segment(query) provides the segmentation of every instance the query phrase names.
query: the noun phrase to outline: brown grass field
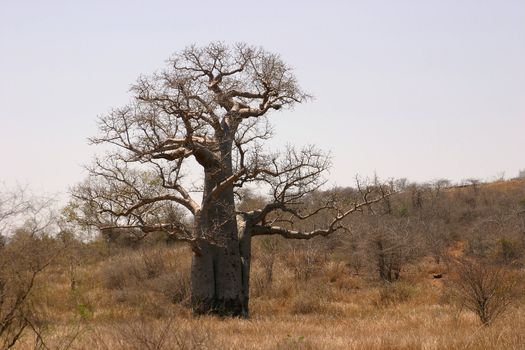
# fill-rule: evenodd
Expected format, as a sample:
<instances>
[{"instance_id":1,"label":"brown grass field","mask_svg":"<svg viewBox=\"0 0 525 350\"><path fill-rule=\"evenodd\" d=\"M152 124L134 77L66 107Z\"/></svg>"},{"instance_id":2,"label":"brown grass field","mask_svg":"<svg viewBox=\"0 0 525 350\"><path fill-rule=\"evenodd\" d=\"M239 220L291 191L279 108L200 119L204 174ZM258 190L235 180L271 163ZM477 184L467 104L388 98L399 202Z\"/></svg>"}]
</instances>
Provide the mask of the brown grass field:
<instances>
[{"instance_id":1,"label":"brown grass field","mask_svg":"<svg viewBox=\"0 0 525 350\"><path fill-rule=\"evenodd\" d=\"M183 249L153 247L139 253L126 251L116 253L112 258L77 267L75 271L76 287L71 289L71 276L59 269L51 270L40 277L46 281L35 293L34 303L45 321L38 328L41 337L28 333L17 345L17 349L47 348L52 349L478 349L525 349L525 310L522 297L518 298L508 312L488 327L482 326L474 314L459 307L452 301L447 291L446 264L436 265L429 258L411 265L404 270L402 281L386 286L367 275L363 277L353 275L344 263L328 258L306 279L297 277L282 256L276 261L274 283L270 287L262 282L263 271L256 258L252 280L251 319L222 319L215 317L194 317L186 304L187 286L179 285L180 303L172 303L160 290L162 278L140 278L139 261L147 254L160 257L162 261L177 261L181 264L162 265L161 270L186 278L189 252ZM445 271L443 279L433 279L432 273Z\"/></svg>"},{"instance_id":2,"label":"brown grass field","mask_svg":"<svg viewBox=\"0 0 525 350\"><path fill-rule=\"evenodd\" d=\"M391 214L381 216L381 236L374 229L374 215L356 214L348 224L355 230L304 241L287 240L274 237L255 237L253 241L249 319L194 316L190 308L190 249L154 234L138 241L127 236L80 241L73 236L34 237L21 231L4 248L0 261L3 273L0 277L0 331L8 318L9 296L16 293L17 283L24 287L24 271L32 271L32 266L54 255L51 263L37 275L28 298L20 308L19 319L30 325L23 332L13 349L141 349L385 349L525 349L525 179L472 186L460 186L455 188L412 187L391 201ZM493 280L498 288L486 289L493 295L507 295L495 301L501 305L511 302L503 313L484 325L458 287L479 269L461 270L474 262L491 269L481 274L486 285ZM380 262L392 250L389 262L401 273L391 280L380 274ZM420 208L415 207L414 198L424 201ZM3 281L12 281L8 291Z\"/></svg>"}]
</instances>

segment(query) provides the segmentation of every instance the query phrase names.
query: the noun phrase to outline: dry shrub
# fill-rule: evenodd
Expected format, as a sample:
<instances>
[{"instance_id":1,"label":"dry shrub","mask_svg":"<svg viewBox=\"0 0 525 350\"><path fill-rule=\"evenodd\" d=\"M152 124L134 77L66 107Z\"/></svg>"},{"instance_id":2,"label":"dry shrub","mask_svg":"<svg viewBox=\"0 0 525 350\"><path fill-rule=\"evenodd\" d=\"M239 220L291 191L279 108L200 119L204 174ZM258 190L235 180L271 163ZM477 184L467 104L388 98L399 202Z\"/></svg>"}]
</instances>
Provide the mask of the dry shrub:
<instances>
[{"instance_id":1,"label":"dry shrub","mask_svg":"<svg viewBox=\"0 0 525 350\"><path fill-rule=\"evenodd\" d=\"M260 283L264 284L265 287L271 287L273 282L274 272L274 267L276 263L277 255L279 247L279 242L273 237L265 237L261 239L253 242L258 243L254 245L254 255L255 259L254 260L257 264L262 270L263 274L257 277L260 279Z\"/></svg>"},{"instance_id":2,"label":"dry shrub","mask_svg":"<svg viewBox=\"0 0 525 350\"><path fill-rule=\"evenodd\" d=\"M343 262L333 261L328 261L323 267L323 275L327 278L330 283L334 283L348 275L348 272L346 267L344 263Z\"/></svg>"},{"instance_id":3,"label":"dry shrub","mask_svg":"<svg viewBox=\"0 0 525 350\"><path fill-rule=\"evenodd\" d=\"M321 299L314 295L314 296L307 294L302 294L302 295L294 299L290 310L292 314L304 315L309 314L320 313L323 307Z\"/></svg>"},{"instance_id":4,"label":"dry shrub","mask_svg":"<svg viewBox=\"0 0 525 350\"><path fill-rule=\"evenodd\" d=\"M302 249L294 248L287 254L285 262L293 271L295 279L299 281L307 281L310 279L320 271L326 261L326 256L309 242Z\"/></svg>"},{"instance_id":5,"label":"dry shrub","mask_svg":"<svg viewBox=\"0 0 525 350\"><path fill-rule=\"evenodd\" d=\"M412 299L417 295L419 291L417 287L411 284L401 281L397 281L399 282L385 283L383 284L379 291L379 300L377 303L378 306L386 306L395 305L407 302Z\"/></svg>"},{"instance_id":6,"label":"dry shrub","mask_svg":"<svg viewBox=\"0 0 525 350\"><path fill-rule=\"evenodd\" d=\"M45 323L42 312L36 306L38 297L37 292L42 282L38 277L56 258L61 248L54 240L44 235L38 236L25 231L18 231L7 244L0 245L0 347L5 348L10 348L19 340L25 329L35 330Z\"/></svg>"},{"instance_id":7,"label":"dry shrub","mask_svg":"<svg viewBox=\"0 0 525 350\"><path fill-rule=\"evenodd\" d=\"M256 298L260 297L287 300L295 295L299 281L296 280L292 270L290 270L283 258L280 257L276 262L273 269L274 278L271 284L267 284L266 273L265 269L261 267L257 261L255 261L250 274L250 292L252 297Z\"/></svg>"},{"instance_id":8,"label":"dry shrub","mask_svg":"<svg viewBox=\"0 0 525 350\"><path fill-rule=\"evenodd\" d=\"M207 330L200 328L194 328L189 330L183 331L179 331L174 334L174 339L177 349L182 350L196 350L217 349L217 346L215 346L211 334Z\"/></svg>"},{"instance_id":9,"label":"dry shrub","mask_svg":"<svg viewBox=\"0 0 525 350\"><path fill-rule=\"evenodd\" d=\"M524 247L521 241L517 239L513 239L502 237L497 242L494 253L494 258L496 262L504 264L509 265L515 264L522 258L523 254Z\"/></svg>"},{"instance_id":10,"label":"dry shrub","mask_svg":"<svg viewBox=\"0 0 525 350\"><path fill-rule=\"evenodd\" d=\"M308 282L304 282L296 286L297 293L292 301L290 312L293 314L303 314L324 313L328 301L332 299L332 292L330 286L324 283L318 283L321 281L315 281L313 280Z\"/></svg>"},{"instance_id":11,"label":"dry shrub","mask_svg":"<svg viewBox=\"0 0 525 350\"><path fill-rule=\"evenodd\" d=\"M172 303L187 303L190 298L191 289L190 274L188 269L178 271L174 271L160 276L154 280L152 280L150 284L153 289L161 293Z\"/></svg>"},{"instance_id":12,"label":"dry shrub","mask_svg":"<svg viewBox=\"0 0 525 350\"><path fill-rule=\"evenodd\" d=\"M348 268L352 270L355 275L359 276L363 270L367 265L368 258L366 252L365 248L366 244L365 245L366 240L365 240L360 237L356 237L356 235L351 235L353 236L348 236L343 239L342 244L337 248L341 251L339 253L344 261L345 261Z\"/></svg>"},{"instance_id":13,"label":"dry shrub","mask_svg":"<svg viewBox=\"0 0 525 350\"><path fill-rule=\"evenodd\" d=\"M121 249L119 255L109 258L99 270L99 277L105 289L108 301L108 306L98 307L98 310L106 311L104 315L122 315L122 312L133 315L139 314L156 319L165 318L173 309L175 304L179 304L182 309L187 306L190 296L190 267L186 260L191 257L185 249L179 249L173 246L153 246L141 250ZM100 299L96 303L101 303Z\"/></svg>"},{"instance_id":14,"label":"dry shrub","mask_svg":"<svg viewBox=\"0 0 525 350\"><path fill-rule=\"evenodd\" d=\"M167 322L160 327L154 327L151 323L143 320L137 322L131 322L117 327L120 342L129 349L141 349L156 350L167 349L170 344L168 344L168 337L170 329L172 326L172 321Z\"/></svg>"},{"instance_id":15,"label":"dry shrub","mask_svg":"<svg viewBox=\"0 0 525 350\"><path fill-rule=\"evenodd\" d=\"M146 277L147 278L155 278L163 274L166 270L166 264L164 260L164 257L159 249L151 249L149 250L142 250L141 253L142 263Z\"/></svg>"},{"instance_id":16,"label":"dry shrub","mask_svg":"<svg viewBox=\"0 0 525 350\"><path fill-rule=\"evenodd\" d=\"M250 274L250 297L253 298L265 296L270 296L272 289L272 283L268 281L266 271L260 268L252 267Z\"/></svg>"},{"instance_id":17,"label":"dry shrub","mask_svg":"<svg viewBox=\"0 0 525 350\"><path fill-rule=\"evenodd\" d=\"M185 300L189 292L189 270L187 265L179 264L179 259L178 252L171 252L169 247L164 248L156 248L144 249L139 252L122 250L121 255L109 259L102 269L102 280L106 288L114 290L135 289L142 289L147 288L162 293L174 302L179 302Z\"/></svg>"},{"instance_id":18,"label":"dry shrub","mask_svg":"<svg viewBox=\"0 0 525 350\"><path fill-rule=\"evenodd\" d=\"M337 279L332 285L340 291L346 293L350 292L354 292L363 288L363 281L361 278L354 276L344 276L342 277Z\"/></svg>"},{"instance_id":19,"label":"dry shrub","mask_svg":"<svg viewBox=\"0 0 525 350\"><path fill-rule=\"evenodd\" d=\"M349 269L343 262L331 261L326 264L321 272L322 279L316 283L326 283L330 288L333 301L342 301L347 300L350 293L354 293L363 287L363 282L362 278L350 273Z\"/></svg>"},{"instance_id":20,"label":"dry shrub","mask_svg":"<svg viewBox=\"0 0 525 350\"><path fill-rule=\"evenodd\" d=\"M127 349L132 349L141 350L145 349L150 350L176 349L180 350L215 349L213 340L209 331L204 328L195 328L181 329L174 323L174 319L171 317L161 323L153 322L144 318L137 321L116 326L119 343Z\"/></svg>"},{"instance_id":21,"label":"dry shrub","mask_svg":"<svg viewBox=\"0 0 525 350\"><path fill-rule=\"evenodd\" d=\"M131 306L139 306L143 304L144 300L144 296L142 291L132 288L125 288L123 289L117 289L114 293L115 300L121 303L125 303Z\"/></svg>"},{"instance_id":22,"label":"dry shrub","mask_svg":"<svg viewBox=\"0 0 525 350\"><path fill-rule=\"evenodd\" d=\"M303 336L293 337L289 335L285 339L281 340L276 346L276 350L314 350L319 348L313 344L309 339Z\"/></svg>"},{"instance_id":23,"label":"dry shrub","mask_svg":"<svg viewBox=\"0 0 525 350\"><path fill-rule=\"evenodd\" d=\"M116 290L122 290L131 286L137 282L146 278L141 268L139 259L132 255L133 256L120 256L109 259L101 271L102 275L102 280L106 288Z\"/></svg>"},{"instance_id":24,"label":"dry shrub","mask_svg":"<svg viewBox=\"0 0 525 350\"><path fill-rule=\"evenodd\" d=\"M455 265L456 275L449 285L450 290L453 297L461 306L475 313L484 325L489 325L497 318L503 314L514 300L516 296L516 292L517 278L515 274L498 266L493 266L481 261L464 259L456 261Z\"/></svg>"}]
</instances>

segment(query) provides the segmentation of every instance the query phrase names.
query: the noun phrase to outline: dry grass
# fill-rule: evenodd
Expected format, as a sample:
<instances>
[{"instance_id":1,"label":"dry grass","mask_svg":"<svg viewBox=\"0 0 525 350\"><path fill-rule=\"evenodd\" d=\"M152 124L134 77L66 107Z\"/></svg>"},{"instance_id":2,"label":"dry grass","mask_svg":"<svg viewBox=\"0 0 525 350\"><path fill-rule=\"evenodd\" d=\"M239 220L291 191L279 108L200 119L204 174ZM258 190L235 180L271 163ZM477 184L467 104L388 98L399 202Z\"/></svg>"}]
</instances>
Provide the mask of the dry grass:
<instances>
[{"instance_id":1,"label":"dry grass","mask_svg":"<svg viewBox=\"0 0 525 350\"><path fill-rule=\"evenodd\" d=\"M166 282L170 276L186 276L189 252L171 247L157 248L151 251L120 252L108 259L102 259L80 267L76 273L77 285L75 290L71 289L68 276L59 270L50 270L44 277L48 283L36 292L35 298L46 321L41 326L40 331L46 347L52 349L359 349L525 349L525 308L521 299L509 311L489 327L482 327L476 315L466 310L460 310L448 301L441 280L432 279L431 272L437 269L427 259L410 266L400 282L385 286L374 280L356 276L343 264L333 261L323 263L322 268L310 271L306 279L292 266L288 266L284 258L277 259L274 269L274 279L271 285L255 284L251 301L251 319L221 319L213 317L193 317L184 302L187 292L180 278ZM28 332L17 349L35 348L35 336ZM263 279L265 271L255 260L252 280ZM177 298L172 298L164 289L173 287L170 283L180 287ZM161 256L163 262L154 258L145 257Z\"/></svg>"},{"instance_id":2,"label":"dry grass","mask_svg":"<svg viewBox=\"0 0 525 350\"><path fill-rule=\"evenodd\" d=\"M349 304L334 306L341 311L335 315L325 314L264 316L255 314L251 320L229 319L224 320L211 317L194 318L181 316L163 320L145 319L128 320L124 322L91 322L81 325L81 332L72 345L72 349L144 349L148 348L169 349L523 349L525 345L525 334L520 330L525 329L525 321L523 310L515 309L507 317L489 328L480 326L475 316L469 313L459 313L446 306L428 305L402 305L387 309L372 309ZM47 345L52 348L65 337L72 335L71 326L56 325ZM29 339L19 348L28 348L31 344ZM159 345L149 347L145 343Z\"/></svg>"}]
</instances>

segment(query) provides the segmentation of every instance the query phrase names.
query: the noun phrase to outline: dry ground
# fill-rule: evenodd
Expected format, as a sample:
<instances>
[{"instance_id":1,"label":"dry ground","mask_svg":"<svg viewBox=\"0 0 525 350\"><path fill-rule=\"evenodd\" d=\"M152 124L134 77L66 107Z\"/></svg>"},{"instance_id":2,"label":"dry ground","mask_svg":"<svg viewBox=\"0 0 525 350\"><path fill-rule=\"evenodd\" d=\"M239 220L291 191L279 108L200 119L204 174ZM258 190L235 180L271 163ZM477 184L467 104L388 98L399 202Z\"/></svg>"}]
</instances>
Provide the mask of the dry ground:
<instances>
[{"instance_id":1,"label":"dry ground","mask_svg":"<svg viewBox=\"0 0 525 350\"><path fill-rule=\"evenodd\" d=\"M71 290L71 276L59 269L46 273L44 286L35 292L35 305L40 310L42 322L36 326L42 340L28 332L18 345L18 349L46 348L53 349L496 349L525 349L525 307L519 298L506 314L489 327L482 326L474 314L460 308L450 300L446 286L447 275L438 280L432 278L432 273L445 268L426 259L406 268L401 282L385 287L369 275L355 276L340 262L328 260L307 279L298 278L282 259L275 265L275 278L271 287L263 282L263 268L255 260L252 281L251 319L221 319L214 317L193 317L185 304L186 292L182 286L183 299L178 303L171 303L156 287L163 277L140 277L140 271L130 272L125 268L136 268L145 253L128 253L76 268L76 288ZM162 257L163 261L183 261L188 258L187 251L156 247L152 254ZM184 277L187 270L179 265L162 266L163 271L172 274L177 270ZM124 280L116 284L120 272ZM116 264L121 270L116 272L112 270ZM134 273L138 274L134 281L130 275Z\"/></svg>"},{"instance_id":2,"label":"dry ground","mask_svg":"<svg viewBox=\"0 0 525 350\"><path fill-rule=\"evenodd\" d=\"M118 323L89 323L80 326L81 333L74 342L72 348L77 349L408 349L525 349L525 324L523 310L515 310L505 319L489 328L480 327L473 315L465 314L456 314L447 308L427 306L414 307L404 306L367 314L356 310L354 316L344 314L338 316L318 315L255 316L250 320L221 320L209 317L194 319L183 317L177 317L169 321L164 320L133 321ZM59 326L48 340L49 344L58 345L64 342L65 337L73 334L78 330L73 326ZM21 347L30 346L30 341Z\"/></svg>"}]
</instances>

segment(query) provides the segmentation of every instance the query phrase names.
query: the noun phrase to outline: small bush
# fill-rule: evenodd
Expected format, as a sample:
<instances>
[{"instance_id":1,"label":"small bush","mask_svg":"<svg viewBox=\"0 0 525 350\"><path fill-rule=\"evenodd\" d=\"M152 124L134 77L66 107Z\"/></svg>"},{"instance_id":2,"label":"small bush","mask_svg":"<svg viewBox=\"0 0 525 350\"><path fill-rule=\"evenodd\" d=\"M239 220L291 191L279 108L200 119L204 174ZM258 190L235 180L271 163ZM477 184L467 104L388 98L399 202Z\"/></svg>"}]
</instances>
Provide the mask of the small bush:
<instances>
[{"instance_id":1,"label":"small bush","mask_svg":"<svg viewBox=\"0 0 525 350\"><path fill-rule=\"evenodd\" d=\"M453 295L455 300L463 307L476 313L480 320L485 325L489 325L498 317L504 313L512 302L515 296L517 281L516 277L510 272L499 267L491 266L481 261L467 260L461 260L456 262L456 267L457 276L449 286Z\"/></svg>"},{"instance_id":2,"label":"small bush","mask_svg":"<svg viewBox=\"0 0 525 350\"><path fill-rule=\"evenodd\" d=\"M319 313L322 309L322 303L320 299L315 296L303 295L294 299L291 310L292 314L306 315L307 314Z\"/></svg>"},{"instance_id":3,"label":"small bush","mask_svg":"<svg viewBox=\"0 0 525 350\"><path fill-rule=\"evenodd\" d=\"M320 272L327 258L321 254L322 253L311 246L307 245L301 249L292 249L290 253L286 257L287 259L285 263L291 268L297 281L307 281Z\"/></svg>"},{"instance_id":4,"label":"small bush","mask_svg":"<svg viewBox=\"0 0 525 350\"><path fill-rule=\"evenodd\" d=\"M346 277L348 274L348 272L346 268L344 263L340 262L332 262L334 261L326 263L324 270L324 275L328 278L329 282L333 283L336 282L342 278Z\"/></svg>"},{"instance_id":5,"label":"small bush","mask_svg":"<svg viewBox=\"0 0 525 350\"><path fill-rule=\"evenodd\" d=\"M274 267L276 263L276 259L278 250L278 241L277 241L271 237L266 237L260 241L257 251L258 252L257 257L258 257L257 262L264 272L264 280L260 282L263 283L267 287L271 287L272 283L273 283Z\"/></svg>"},{"instance_id":6,"label":"small bush","mask_svg":"<svg viewBox=\"0 0 525 350\"><path fill-rule=\"evenodd\" d=\"M153 289L161 293L173 303L184 303L189 300L191 291L189 271L175 271L163 275L152 281Z\"/></svg>"},{"instance_id":7,"label":"small bush","mask_svg":"<svg viewBox=\"0 0 525 350\"><path fill-rule=\"evenodd\" d=\"M329 285L310 281L297 286L298 293L292 301L291 314L305 314L322 313L327 310L325 308L327 300L332 300L333 296Z\"/></svg>"},{"instance_id":8,"label":"small bush","mask_svg":"<svg viewBox=\"0 0 525 350\"><path fill-rule=\"evenodd\" d=\"M395 305L400 303L404 303L410 300L418 293L418 289L414 286L405 282L395 282L393 283L385 283L380 290L379 300L378 304L382 306L391 305Z\"/></svg>"},{"instance_id":9,"label":"small bush","mask_svg":"<svg viewBox=\"0 0 525 350\"><path fill-rule=\"evenodd\" d=\"M185 329L181 329L174 324L175 319L172 316L160 323L155 323L144 318L137 321L123 324L116 328L119 341L123 343L126 349L139 350L188 349L214 349L218 348L207 329L203 327Z\"/></svg>"},{"instance_id":10,"label":"small bush","mask_svg":"<svg viewBox=\"0 0 525 350\"><path fill-rule=\"evenodd\" d=\"M358 277L352 276L346 276L341 278L340 278L332 284L336 287L336 288L342 291L347 293L349 292L353 292L357 290L362 289L363 285L363 280Z\"/></svg>"},{"instance_id":11,"label":"small bush","mask_svg":"<svg viewBox=\"0 0 525 350\"><path fill-rule=\"evenodd\" d=\"M276 349L281 350L313 350L318 348L304 336L293 337L289 335L277 344Z\"/></svg>"},{"instance_id":12,"label":"small bush","mask_svg":"<svg viewBox=\"0 0 525 350\"><path fill-rule=\"evenodd\" d=\"M155 278L159 276L166 271L166 267L165 262L163 257L158 250L151 250L145 251L145 250L141 252L142 263L146 277L150 279Z\"/></svg>"},{"instance_id":13,"label":"small bush","mask_svg":"<svg viewBox=\"0 0 525 350\"><path fill-rule=\"evenodd\" d=\"M87 320L92 318L93 314L93 313L91 309L88 305L84 304L78 304L77 306L77 310L78 314L82 320Z\"/></svg>"},{"instance_id":14,"label":"small bush","mask_svg":"<svg viewBox=\"0 0 525 350\"><path fill-rule=\"evenodd\" d=\"M260 268L253 268L252 266L252 270L250 273L250 297L255 297L268 296L272 290L272 282L267 279L267 275L265 270Z\"/></svg>"},{"instance_id":15,"label":"small bush","mask_svg":"<svg viewBox=\"0 0 525 350\"><path fill-rule=\"evenodd\" d=\"M507 264L513 264L521 258L523 249L519 241L505 238L502 238L498 240L495 252L495 258L498 263Z\"/></svg>"},{"instance_id":16,"label":"small bush","mask_svg":"<svg viewBox=\"0 0 525 350\"><path fill-rule=\"evenodd\" d=\"M33 331L38 335L35 329L45 322L45 312L39 306L40 302L38 292L44 286L39 278L45 269L48 270L50 265L56 263L56 258L62 248L56 241L44 234L40 235L24 230L17 230L9 240L0 245L0 349L10 349L20 340L26 330Z\"/></svg>"},{"instance_id":17,"label":"small bush","mask_svg":"<svg viewBox=\"0 0 525 350\"><path fill-rule=\"evenodd\" d=\"M135 281L144 279L144 277L139 265L136 260L129 257L125 258L118 258L110 259L102 270L102 280L106 288L116 290L121 290L132 285Z\"/></svg>"}]
</instances>

